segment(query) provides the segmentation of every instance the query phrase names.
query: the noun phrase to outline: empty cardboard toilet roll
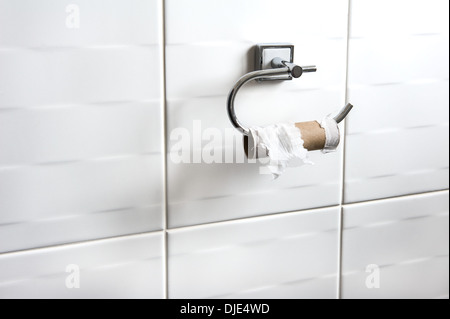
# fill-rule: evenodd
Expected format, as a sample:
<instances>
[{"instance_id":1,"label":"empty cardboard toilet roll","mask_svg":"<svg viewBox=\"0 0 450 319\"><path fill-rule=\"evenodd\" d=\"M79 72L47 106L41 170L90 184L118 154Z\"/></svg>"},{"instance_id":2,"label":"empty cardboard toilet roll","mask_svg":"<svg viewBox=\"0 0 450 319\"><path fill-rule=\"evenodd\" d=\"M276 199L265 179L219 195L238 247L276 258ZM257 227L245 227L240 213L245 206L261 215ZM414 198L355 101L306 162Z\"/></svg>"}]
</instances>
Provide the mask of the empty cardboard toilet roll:
<instances>
[{"instance_id":1,"label":"empty cardboard toilet roll","mask_svg":"<svg viewBox=\"0 0 450 319\"><path fill-rule=\"evenodd\" d=\"M306 122L296 123L295 126L301 131L301 135L304 142L304 147L309 151L323 150L325 146L326 142L326 133L324 128L322 128L320 124L316 121L312 121L310 122Z\"/></svg>"},{"instance_id":2,"label":"empty cardboard toilet roll","mask_svg":"<svg viewBox=\"0 0 450 319\"><path fill-rule=\"evenodd\" d=\"M309 151L314 151L321 150L325 152L331 152L336 149L340 142L339 129L336 122L333 119L325 118L320 125L318 121L314 121L295 123L295 127L300 130L301 138L303 141L303 148ZM257 142L255 144L255 139L252 134L249 136L244 136L244 147L246 156L250 159L264 158L268 156L266 148Z\"/></svg>"}]
</instances>

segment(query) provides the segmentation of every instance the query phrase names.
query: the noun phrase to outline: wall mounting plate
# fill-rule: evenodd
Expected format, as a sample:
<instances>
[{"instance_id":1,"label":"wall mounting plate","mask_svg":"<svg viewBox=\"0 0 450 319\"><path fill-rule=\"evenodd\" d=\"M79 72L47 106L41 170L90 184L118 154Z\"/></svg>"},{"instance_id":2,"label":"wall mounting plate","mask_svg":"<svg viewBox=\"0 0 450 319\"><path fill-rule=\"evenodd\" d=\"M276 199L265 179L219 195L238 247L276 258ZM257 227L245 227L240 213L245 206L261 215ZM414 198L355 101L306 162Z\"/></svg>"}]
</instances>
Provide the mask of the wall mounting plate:
<instances>
[{"instance_id":1,"label":"wall mounting plate","mask_svg":"<svg viewBox=\"0 0 450 319\"><path fill-rule=\"evenodd\" d=\"M260 70L271 69L273 68L271 63L274 58L278 57L293 64L294 56L294 47L292 44L284 43L273 43L271 44L260 44L256 45L255 52L255 70ZM264 78L258 80L260 81L273 81L288 80L292 80L292 76L282 76L278 77Z\"/></svg>"}]
</instances>

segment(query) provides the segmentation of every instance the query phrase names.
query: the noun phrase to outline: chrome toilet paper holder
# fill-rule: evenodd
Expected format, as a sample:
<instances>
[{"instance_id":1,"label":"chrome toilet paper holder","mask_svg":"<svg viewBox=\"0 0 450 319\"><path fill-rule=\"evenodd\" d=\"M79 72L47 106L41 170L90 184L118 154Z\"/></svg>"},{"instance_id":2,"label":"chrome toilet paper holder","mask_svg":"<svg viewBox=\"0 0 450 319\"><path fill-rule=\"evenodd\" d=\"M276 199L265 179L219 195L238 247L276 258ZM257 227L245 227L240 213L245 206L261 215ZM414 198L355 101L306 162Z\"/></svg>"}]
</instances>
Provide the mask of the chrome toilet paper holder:
<instances>
[{"instance_id":1,"label":"chrome toilet paper holder","mask_svg":"<svg viewBox=\"0 0 450 319\"><path fill-rule=\"evenodd\" d=\"M227 101L227 109L229 118L234 127L247 137L250 132L249 128L239 121L235 112L235 99L240 89L247 83L254 80L263 81L283 81L301 77L305 73L310 73L318 71L316 66L301 66L294 64L294 46L290 44L262 44L256 45L255 66L255 71L246 74L239 79L230 91ZM353 105L347 104L344 108L343 107L333 119L338 123L342 122L353 108Z\"/></svg>"}]
</instances>

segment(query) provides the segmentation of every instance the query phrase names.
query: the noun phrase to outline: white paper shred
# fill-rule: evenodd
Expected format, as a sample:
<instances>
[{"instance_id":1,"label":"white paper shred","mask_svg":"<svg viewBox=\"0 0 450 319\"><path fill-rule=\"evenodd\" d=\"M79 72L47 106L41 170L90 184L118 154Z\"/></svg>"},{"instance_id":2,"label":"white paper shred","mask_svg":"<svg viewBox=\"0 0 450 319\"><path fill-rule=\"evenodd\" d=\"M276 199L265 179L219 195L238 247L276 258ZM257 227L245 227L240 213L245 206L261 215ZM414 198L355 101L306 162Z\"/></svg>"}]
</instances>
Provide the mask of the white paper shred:
<instances>
[{"instance_id":1,"label":"white paper shred","mask_svg":"<svg viewBox=\"0 0 450 319\"><path fill-rule=\"evenodd\" d=\"M253 139L252 144L256 149L256 153L266 153L270 160L267 167L275 179L282 175L287 167L298 166L305 164L313 164L308 158L308 150L303 147L304 142L301 135L301 131L293 124L281 123L263 127L254 127L250 128L250 134L249 138Z\"/></svg>"}]
</instances>

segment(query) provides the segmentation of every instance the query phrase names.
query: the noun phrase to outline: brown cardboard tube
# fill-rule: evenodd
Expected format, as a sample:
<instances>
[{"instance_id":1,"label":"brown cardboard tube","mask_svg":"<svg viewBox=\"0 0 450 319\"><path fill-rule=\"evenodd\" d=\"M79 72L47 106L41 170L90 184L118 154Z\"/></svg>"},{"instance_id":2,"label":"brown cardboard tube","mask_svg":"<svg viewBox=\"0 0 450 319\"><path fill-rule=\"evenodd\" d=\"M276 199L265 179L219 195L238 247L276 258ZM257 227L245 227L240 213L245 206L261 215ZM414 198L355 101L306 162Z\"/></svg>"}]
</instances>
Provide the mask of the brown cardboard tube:
<instances>
[{"instance_id":1,"label":"brown cardboard tube","mask_svg":"<svg viewBox=\"0 0 450 319\"><path fill-rule=\"evenodd\" d=\"M324 129L320 125L317 121L312 121L310 122L306 122L296 123L295 125L301 132L302 138L304 142L304 147L309 151L313 151L320 150L324 149L326 141L326 134ZM256 154L254 147L250 142L248 136L244 136L244 147L245 153L247 157L252 159L256 158L260 158L268 156L260 153Z\"/></svg>"},{"instance_id":2,"label":"brown cardboard tube","mask_svg":"<svg viewBox=\"0 0 450 319\"><path fill-rule=\"evenodd\" d=\"M295 126L300 129L303 141L304 141L304 146L308 151L312 151L321 150L325 147L326 139L326 134L324 129L320 125L317 121L312 121L310 122L306 122L296 123Z\"/></svg>"}]
</instances>

